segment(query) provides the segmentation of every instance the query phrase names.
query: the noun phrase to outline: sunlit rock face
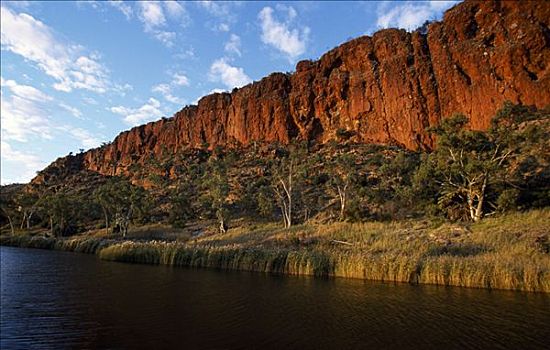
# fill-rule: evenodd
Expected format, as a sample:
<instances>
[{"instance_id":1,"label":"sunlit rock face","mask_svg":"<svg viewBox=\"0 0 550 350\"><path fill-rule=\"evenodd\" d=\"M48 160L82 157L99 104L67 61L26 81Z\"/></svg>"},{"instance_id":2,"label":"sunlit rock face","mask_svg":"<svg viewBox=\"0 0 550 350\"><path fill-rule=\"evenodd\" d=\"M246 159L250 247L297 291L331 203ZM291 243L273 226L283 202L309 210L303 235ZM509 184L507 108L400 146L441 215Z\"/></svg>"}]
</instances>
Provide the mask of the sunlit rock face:
<instances>
[{"instance_id":1,"label":"sunlit rock face","mask_svg":"<svg viewBox=\"0 0 550 350\"><path fill-rule=\"evenodd\" d=\"M493 115L506 100L541 107L550 104L550 3L543 1L466 1L447 11L443 20L411 33L402 30L388 29L350 41L328 52L317 61L301 61L293 74L275 73L259 81L228 93L217 93L202 98L196 106L185 107L172 117L137 127L122 133L109 145L89 151L83 155L83 168L105 174L129 174L132 164L141 164L152 157L158 157L189 146L195 147L250 143L254 141L275 141L286 143L295 138L325 142L335 138L338 130L348 130L357 142L401 145L409 149L431 148L434 142L426 129L454 113L463 113L471 117L471 128L486 129Z\"/></svg>"}]
</instances>

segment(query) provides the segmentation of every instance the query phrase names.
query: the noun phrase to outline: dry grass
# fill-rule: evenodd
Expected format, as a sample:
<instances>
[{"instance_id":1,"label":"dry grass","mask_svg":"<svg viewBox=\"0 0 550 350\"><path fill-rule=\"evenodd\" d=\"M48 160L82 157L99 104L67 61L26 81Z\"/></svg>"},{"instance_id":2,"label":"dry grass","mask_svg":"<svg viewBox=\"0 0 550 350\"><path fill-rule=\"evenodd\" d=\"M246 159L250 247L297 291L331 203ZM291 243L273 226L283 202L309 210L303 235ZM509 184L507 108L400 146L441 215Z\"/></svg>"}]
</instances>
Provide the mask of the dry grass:
<instances>
[{"instance_id":1,"label":"dry grass","mask_svg":"<svg viewBox=\"0 0 550 350\"><path fill-rule=\"evenodd\" d=\"M447 223L437 224L424 221L408 221L388 223L337 223L326 225L304 225L285 230L276 224L250 224L235 228L223 235L214 235L192 239L184 235L182 239L136 241L107 240L88 236L57 241L41 238L12 238L14 245L31 246L96 253L103 259L125 262L257 271L275 273L343 277L415 283L421 283L545 292L550 292L550 256L536 238L547 236L550 219L550 210L539 210L526 213L518 213L496 218L489 218L479 223L467 226ZM143 228L143 232L150 232L151 228ZM0 243L7 244L5 236Z\"/></svg>"},{"instance_id":2,"label":"dry grass","mask_svg":"<svg viewBox=\"0 0 550 350\"><path fill-rule=\"evenodd\" d=\"M163 224L148 224L141 226L130 226L126 238L128 240L152 240L175 241L185 242L191 237L190 233L185 230L172 228L171 226ZM109 233L104 229L97 229L86 233L87 235L100 238L121 239L120 234L116 233Z\"/></svg>"},{"instance_id":3,"label":"dry grass","mask_svg":"<svg viewBox=\"0 0 550 350\"><path fill-rule=\"evenodd\" d=\"M69 251L93 254L97 253L102 249L117 242L116 240L112 240L87 236L83 236L64 239L58 239L50 237L46 237L37 235L33 236L27 235L17 235L13 236L0 236L0 245L28 248L48 249L65 251Z\"/></svg>"},{"instance_id":4,"label":"dry grass","mask_svg":"<svg viewBox=\"0 0 550 350\"><path fill-rule=\"evenodd\" d=\"M480 223L469 226L453 224L434 225L428 222L417 221L386 223L338 223L327 225L304 225L285 230L275 223L258 226L251 225L233 229L224 235L215 235L191 240L185 244L157 242L153 245L133 243L118 247L113 246L101 252L101 258L113 260L260 271L292 274L321 275L416 283L427 283L473 287L508 289L550 292L550 256L539 249L535 242L537 237L547 234L547 224L550 220L550 210L541 210L487 219Z\"/></svg>"}]
</instances>

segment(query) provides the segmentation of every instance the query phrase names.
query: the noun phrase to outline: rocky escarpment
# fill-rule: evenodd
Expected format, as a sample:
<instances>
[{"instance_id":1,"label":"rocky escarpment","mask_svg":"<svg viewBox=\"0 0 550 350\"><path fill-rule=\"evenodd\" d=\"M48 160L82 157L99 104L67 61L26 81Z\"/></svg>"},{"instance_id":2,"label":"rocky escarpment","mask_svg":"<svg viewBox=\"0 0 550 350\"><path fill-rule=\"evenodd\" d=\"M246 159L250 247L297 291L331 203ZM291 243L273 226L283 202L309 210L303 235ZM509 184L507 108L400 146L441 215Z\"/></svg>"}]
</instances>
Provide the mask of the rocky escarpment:
<instances>
[{"instance_id":1,"label":"rocky escarpment","mask_svg":"<svg viewBox=\"0 0 550 350\"><path fill-rule=\"evenodd\" d=\"M438 123L440 119L458 112L471 116L471 127L481 129L488 127L491 118L506 100L541 107L550 104L550 3L542 1L466 1L447 11L443 20L411 33L395 29L382 30L371 36L359 37L328 52L317 61L300 61L293 74L275 73L259 81L228 93L217 93L202 98L196 106L185 107L172 117L143 125L122 133L110 144L87 152L83 156L83 168L105 174L128 174L131 165L140 163L149 158L188 147L224 145L236 143L247 144L255 140L286 142L298 138L324 142L334 138L338 130L348 130L357 142L401 145L409 149L430 148L434 143L426 129Z\"/></svg>"}]
</instances>

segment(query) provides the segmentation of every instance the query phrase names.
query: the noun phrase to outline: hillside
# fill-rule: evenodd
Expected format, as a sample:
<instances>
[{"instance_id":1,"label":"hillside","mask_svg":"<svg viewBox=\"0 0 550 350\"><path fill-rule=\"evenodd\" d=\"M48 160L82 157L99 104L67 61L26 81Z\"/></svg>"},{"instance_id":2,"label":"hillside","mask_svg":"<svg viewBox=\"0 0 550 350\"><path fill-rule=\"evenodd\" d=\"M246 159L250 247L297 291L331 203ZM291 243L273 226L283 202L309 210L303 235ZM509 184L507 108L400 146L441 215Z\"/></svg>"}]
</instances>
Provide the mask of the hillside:
<instances>
[{"instance_id":1,"label":"hillside","mask_svg":"<svg viewBox=\"0 0 550 350\"><path fill-rule=\"evenodd\" d=\"M336 133L346 130L355 142L402 146L411 150L433 148L434 140L426 130L444 118L458 112L469 115L471 128L486 129L493 115L507 100L540 108L550 104L550 32L550 5L540 1L481 1L465 1L447 11L442 21L433 23L412 33L395 29L380 30L371 37L365 36L352 40L326 53L317 61L299 61L294 73L274 73L264 79L228 93L217 93L203 97L196 105L185 107L173 116L123 132L111 143L62 162L69 162L74 169L84 169L104 175L122 175L133 177L132 166L144 164L148 159L176 153L188 147L249 144L255 141L289 143L293 138L321 143L337 139ZM44 175L39 175L32 183L44 183Z\"/></svg>"}]
</instances>

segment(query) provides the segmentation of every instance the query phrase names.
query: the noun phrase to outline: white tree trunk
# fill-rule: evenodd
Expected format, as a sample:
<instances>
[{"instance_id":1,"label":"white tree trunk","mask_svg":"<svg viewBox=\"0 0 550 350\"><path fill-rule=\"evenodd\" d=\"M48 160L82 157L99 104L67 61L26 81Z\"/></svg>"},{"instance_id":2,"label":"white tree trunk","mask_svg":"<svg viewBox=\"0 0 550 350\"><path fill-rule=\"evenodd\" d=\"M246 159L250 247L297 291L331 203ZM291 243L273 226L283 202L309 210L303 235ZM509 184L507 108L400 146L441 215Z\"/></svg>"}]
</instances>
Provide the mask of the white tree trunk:
<instances>
[{"instance_id":1,"label":"white tree trunk","mask_svg":"<svg viewBox=\"0 0 550 350\"><path fill-rule=\"evenodd\" d=\"M476 222L480 220L482 220L481 219L483 215L483 207L487 182L487 175L485 175L481 189L477 197L477 204L473 220Z\"/></svg>"},{"instance_id":2,"label":"white tree trunk","mask_svg":"<svg viewBox=\"0 0 550 350\"><path fill-rule=\"evenodd\" d=\"M109 234L109 222L108 213L105 207L102 207L104 214L105 220L105 224L106 234Z\"/></svg>"},{"instance_id":3,"label":"white tree trunk","mask_svg":"<svg viewBox=\"0 0 550 350\"><path fill-rule=\"evenodd\" d=\"M7 215L8 221L10 226L11 234L11 235L15 235L13 222L10 215Z\"/></svg>"},{"instance_id":4,"label":"white tree trunk","mask_svg":"<svg viewBox=\"0 0 550 350\"><path fill-rule=\"evenodd\" d=\"M223 217L219 219L219 224L220 222L219 229L220 233L226 233L227 230Z\"/></svg>"},{"instance_id":5,"label":"white tree trunk","mask_svg":"<svg viewBox=\"0 0 550 350\"><path fill-rule=\"evenodd\" d=\"M291 227L292 223L292 191L293 163L291 162L289 166L288 173L288 178L286 182L285 182L284 178L280 178L276 184L274 184L273 189L278 199L284 223L284 227L287 228Z\"/></svg>"},{"instance_id":6,"label":"white tree trunk","mask_svg":"<svg viewBox=\"0 0 550 350\"><path fill-rule=\"evenodd\" d=\"M30 225L31 219L34 213L34 211L31 211L27 217L26 223L26 227L28 231L30 229Z\"/></svg>"},{"instance_id":7,"label":"white tree trunk","mask_svg":"<svg viewBox=\"0 0 550 350\"><path fill-rule=\"evenodd\" d=\"M27 212L25 211L23 215L23 217L21 221L20 229L23 229L27 218Z\"/></svg>"},{"instance_id":8,"label":"white tree trunk","mask_svg":"<svg viewBox=\"0 0 550 350\"><path fill-rule=\"evenodd\" d=\"M471 221L478 222L483 216L483 208L487 183L488 179L488 175L486 173L483 177L482 187L477 190L473 189L474 186L472 184L468 186L467 202Z\"/></svg>"},{"instance_id":9,"label":"white tree trunk","mask_svg":"<svg viewBox=\"0 0 550 350\"><path fill-rule=\"evenodd\" d=\"M347 190L347 184L342 187L341 186L337 186L338 194L339 194L340 206L340 220L343 221L344 219L346 206L347 194L346 196Z\"/></svg>"}]
</instances>

